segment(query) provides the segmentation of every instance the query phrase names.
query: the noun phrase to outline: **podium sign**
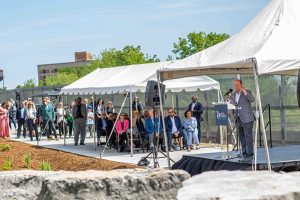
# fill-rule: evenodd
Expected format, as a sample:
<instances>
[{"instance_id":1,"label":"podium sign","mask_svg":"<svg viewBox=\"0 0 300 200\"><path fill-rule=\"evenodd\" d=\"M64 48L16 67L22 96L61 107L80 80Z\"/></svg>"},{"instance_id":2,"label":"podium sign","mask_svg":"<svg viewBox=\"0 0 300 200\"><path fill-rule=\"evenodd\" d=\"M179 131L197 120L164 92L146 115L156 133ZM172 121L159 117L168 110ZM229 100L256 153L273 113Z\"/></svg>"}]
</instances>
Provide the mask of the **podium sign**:
<instances>
[{"instance_id":1,"label":"podium sign","mask_svg":"<svg viewBox=\"0 0 300 200\"><path fill-rule=\"evenodd\" d=\"M215 107L216 125L219 126L228 126L228 105L226 104L216 104Z\"/></svg>"}]
</instances>

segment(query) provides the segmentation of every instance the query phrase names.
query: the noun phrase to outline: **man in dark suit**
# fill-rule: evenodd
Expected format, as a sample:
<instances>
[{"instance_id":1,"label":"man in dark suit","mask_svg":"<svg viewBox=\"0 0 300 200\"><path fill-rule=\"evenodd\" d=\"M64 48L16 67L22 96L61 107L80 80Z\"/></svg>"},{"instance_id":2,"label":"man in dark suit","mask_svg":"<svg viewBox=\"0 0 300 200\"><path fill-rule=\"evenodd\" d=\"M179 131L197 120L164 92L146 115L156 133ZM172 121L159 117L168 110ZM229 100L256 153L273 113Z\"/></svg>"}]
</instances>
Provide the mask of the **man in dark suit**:
<instances>
[{"instance_id":1,"label":"man in dark suit","mask_svg":"<svg viewBox=\"0 0 300 200\"><path fill-rule=\"evenodd\" d=\"M108 138L107 132L108 126L108 120L106 114L106 113L107 112L103 111L99 114L101 114L99 121L98 119L97 128L97 142L98 140L97 145L100 146L101 144L100 137L102 136L106 136L106 141Z\"/></svg>"},{"instance_id":2,"label":"man in dark suit","mask_svg":"<svg viewBox=\"0 0 300 200\"><path fill-rule=\"evenodd\" d=\"M236 79L233 83L235 92L234 90L233 94L232 94L230 102L235 105L237 106L237 109L234 111L234 115L236 120L236 126L239 136L242 148L242 155L244 158L248 158L253 156L253 137L252 128L253 130L254 117L251 106L251 103L255 101L255 98L250 90L246 90L241 80Z\"/></svg>"},{"instance_id":3,"label":"man in dark suit","mask_svg":"<svg viewBox=\"0 0 300 200\"><path fill-rule=\"evenodd\" d=\"M23 128L23 137L26 138L26 130L25 126L26 110L25 103L24 100L18 108L16 114L16 118L18 126L17 133L17 138L20 138L22 126Z\"/></svg>"},{"instance_id":4,"label":"man in dark suit","mask_svg":"<svg viewBox=\"0 0 300 200\"><path fill-rule=\"evenodd\" d=\"M192 113L192 116L196 118L197 122L198 136L199 142L200 144L201 138L201 123L203 120L202 116L203 112L203 107L202 105L198 100L196 96L192 96L192 103L189 104L188 111L189 109Z\"/></svg>"},{"instance_id":5,"label":"man in dark suit","mask_svg":"<svg viewBox=\"0 0 300 200\"><path fill-rule=\"evenodd\" d=\"M82 104L82 100L79 96L76 100L76 105L73 106L72 114L74 122L75 132L74 138L75 146L77 146L79 141L79 136L80 138L80 145L85 145L86 129L87 112L85 104Z\"/></svg>"},{"instance_id":6,"label":"man in dark suit","mask_svg":"<svg viewBox=\"0 0 300 200\"><path fill-rule=\"evenodd\" d=\"M171 148L172 142L172 138L173 134L177 139L180 135L180 133L182 129L182 124L180 118L177 116L175 116L175 112L173 108L169 108L168 111L168 115L165 119L165 122L168 144L169 151L173 151L172 146Z\"/></svg>"}]
</instances>

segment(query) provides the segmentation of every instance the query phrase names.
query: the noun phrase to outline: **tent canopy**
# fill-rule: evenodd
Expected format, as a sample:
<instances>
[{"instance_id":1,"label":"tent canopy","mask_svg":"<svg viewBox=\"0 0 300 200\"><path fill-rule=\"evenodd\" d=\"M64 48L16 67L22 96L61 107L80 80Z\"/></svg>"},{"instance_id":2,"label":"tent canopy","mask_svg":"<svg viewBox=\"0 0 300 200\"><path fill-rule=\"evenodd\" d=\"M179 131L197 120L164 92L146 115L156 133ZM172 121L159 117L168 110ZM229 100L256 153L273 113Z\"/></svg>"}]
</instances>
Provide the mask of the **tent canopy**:
<instances>
[{"instance_id":1,"label":"tent canopy","mask_svg":"<svg viewBox=\"0 0 300 200\"><path fill-rule=\"evenodd\" d=\"M164 69L160 70L161 80L165 80L182 77L217 74L234 74L253 73L253 67L257 62L257 71L259 75L266 74L278 74L296 75L300 66L300 56L299 52L300 38L300 0L272 0L267 7L258 14L251 23L241 31L230 38L214 46L181 60L176 61L164 67Z\"/></svg>"},{"instance_id":2,"label":"tent canopy","mask_svg":"<svg viewBox=\"0 0 300 200\"><path fill-rule=\"evenodd\" d=\"M109 94L127 92L145 92L147 81L152 80L157 80L157 70L161 69L164 66L168 65L171 62L161 62L159 63L154 63L134 65L124 66L123 67L105 68L97 69L91 73L71 84L61 89L61 94L77 94L81 95L90 94ZM216 81L206 76L200 76L198 77L193 77L183 78L166 82L166 89L173 92L178 92L183 90L188 91L194 91L198 89L203 91L215 89L215 90L219 90L220 88L219 82Z\"/></svg>"}]
</instances>

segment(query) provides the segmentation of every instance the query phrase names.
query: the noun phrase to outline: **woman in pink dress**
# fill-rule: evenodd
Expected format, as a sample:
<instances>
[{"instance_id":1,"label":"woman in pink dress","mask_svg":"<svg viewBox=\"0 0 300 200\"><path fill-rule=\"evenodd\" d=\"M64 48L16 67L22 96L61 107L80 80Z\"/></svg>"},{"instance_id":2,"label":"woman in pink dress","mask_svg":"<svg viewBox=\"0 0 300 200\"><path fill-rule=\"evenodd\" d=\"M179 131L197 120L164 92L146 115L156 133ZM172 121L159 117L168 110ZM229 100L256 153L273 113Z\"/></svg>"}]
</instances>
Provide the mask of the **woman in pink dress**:
<instances>
[{"instance_id":1,"label":"woman in pink dress","mask_svg":"<svg viewBox=\"0 0 300 200\"><path fill-rule=\"evenodd\" d=\"M0 137L5 138L5 139L10 137L9 132L9 116L8 114L9 104L10 103L6 102L2 104L0 108Z\"/></svg>"}]
</instances>

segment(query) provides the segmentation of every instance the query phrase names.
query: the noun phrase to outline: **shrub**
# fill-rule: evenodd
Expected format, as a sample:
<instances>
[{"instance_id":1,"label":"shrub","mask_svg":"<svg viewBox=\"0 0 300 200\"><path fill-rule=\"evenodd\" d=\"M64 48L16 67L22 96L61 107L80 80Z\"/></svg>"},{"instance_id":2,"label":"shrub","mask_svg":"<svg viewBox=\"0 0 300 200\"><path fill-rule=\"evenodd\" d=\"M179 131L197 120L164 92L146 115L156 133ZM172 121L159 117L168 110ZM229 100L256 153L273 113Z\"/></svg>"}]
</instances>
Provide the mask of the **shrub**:
<instances>
[{"instance_id":1,"label":"shrub","mask_svg":"<svg viewBox=\"0 0 300 200\"><path fill-rule=\"evenodd\" d=\"M13 162L12 158L5 158L3 166L2 165L3 170L12 170L13 166Z\"/></svg>"},{"instance_id":2,"label":"shrub","mask_svg":"<svg viewBox=\"0 0 300 200\"><path fill-rule=\"evenodd\" d=\"M6 144L0 144L0 150L3 151L7 151L11 150L11 149L10 145Z\"/></svg>"},{"instance_id":3,"label":"shrub","mask_svg":"<svg viewBox=\"0 0 300 200\"><path fill-rule=\"evenodd\" d=\"M44 159L40 164L40 170L45 171L52 171L51 166L51 165L48 161L44 161Z\"/></svg>"},{"instance_id":4,"label":"shrub","mask_svg":"<svg viewBox=\"0 0 300 200\"><path fill-rule=\"evenodd\" d=\"M30 169L31 158L31 154L29 153L28 153L24 155L24 159L25 167L28 169Z\"/></svg>"}]
</instances>

